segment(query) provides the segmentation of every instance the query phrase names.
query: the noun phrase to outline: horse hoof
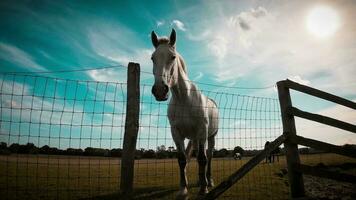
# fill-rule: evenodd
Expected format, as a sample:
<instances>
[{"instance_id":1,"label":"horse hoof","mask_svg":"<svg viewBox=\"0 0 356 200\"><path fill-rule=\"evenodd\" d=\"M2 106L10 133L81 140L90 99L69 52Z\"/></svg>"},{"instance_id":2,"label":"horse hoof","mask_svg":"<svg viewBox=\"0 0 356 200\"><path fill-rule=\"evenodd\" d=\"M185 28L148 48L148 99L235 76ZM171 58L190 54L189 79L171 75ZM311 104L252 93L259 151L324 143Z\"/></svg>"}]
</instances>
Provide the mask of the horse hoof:
<instances>
[{"instance_id":1,"label":"horse hoof","mask_svg":"<svg viewBox=\"0 0 356 200\"><path fill-rule=\"evenodd\" d=\"M208 191L207 187L202 187L204 188L201 188L198 194L201 195L205 195L209 192Z\"/></svg>"},{"instance_id":2,"label":"horse hoof","mask_svg":"<svg viewBox=\"0 0 356 200\"><path fill-rule=\"evenodd\" d=\"M214 187L214 182L211 178L208 182L208 187Z\"/></svg>"},{"instance_id":3,"label":"horse hoof","mask_svg":"<svg viewBox=\"0 0 356 200\"><path fill-rule=\"evenodd\" d=\"M183 188L185 189L182 189L178 192L176 196L176 200L186 200L190 199L188 197L188 192L187 188Z\"/></svg>"},{"instance_id":4,"label":"horse hoof","mask_svg":"<svg viewBox=\"0 0 356 200\"><path fill-rule=\"evenodd\" d=\"M206 187L205 189L201 189L198 194L197 199L198 200L204 199L208 193L208 189Z\"/></svg>"}]
</instances>

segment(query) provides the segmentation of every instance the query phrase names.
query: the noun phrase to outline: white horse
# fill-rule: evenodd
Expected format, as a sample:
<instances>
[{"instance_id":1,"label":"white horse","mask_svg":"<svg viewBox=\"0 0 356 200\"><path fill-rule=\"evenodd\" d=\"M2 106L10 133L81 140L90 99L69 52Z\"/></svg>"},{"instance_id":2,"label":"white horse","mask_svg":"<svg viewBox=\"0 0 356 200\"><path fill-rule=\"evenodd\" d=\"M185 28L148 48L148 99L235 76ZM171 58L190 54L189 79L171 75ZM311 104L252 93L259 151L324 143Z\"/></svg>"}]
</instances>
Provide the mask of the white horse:
<instances>
[{"instance_id":1,"label":"white horse","mask_svg":"<svg viewBox=\"0 0 356 200\"><path fill-rule=\"evenodd\" d=\"M171 91L172 96L169 103L168 110L168 116L171 127L171 134L177 148L177 154L180 171L180 189L177 195L177 199L186 198L188 193L187 187L186 166L194 145L198 152L197 158L199 165L199 183L200 187L199 196L204 196L208 191L208 187L213 186L213 181L211 175L211 163L212 153L215 143L215 136L218 131L218 111L216 103L202 94L194 84L188 79L186 66L183 59L176 50L176 33L173 28L169 39L165 37L158 38L153 30L151 36L152 42L155 49L152 55L153 67L153 73L155 78L155 82L152 88L152 92L157 101L165 101L168 99L169 91ZM190 140L186 150L184 141L186 138Z\"/></svg>"}]
</instances>

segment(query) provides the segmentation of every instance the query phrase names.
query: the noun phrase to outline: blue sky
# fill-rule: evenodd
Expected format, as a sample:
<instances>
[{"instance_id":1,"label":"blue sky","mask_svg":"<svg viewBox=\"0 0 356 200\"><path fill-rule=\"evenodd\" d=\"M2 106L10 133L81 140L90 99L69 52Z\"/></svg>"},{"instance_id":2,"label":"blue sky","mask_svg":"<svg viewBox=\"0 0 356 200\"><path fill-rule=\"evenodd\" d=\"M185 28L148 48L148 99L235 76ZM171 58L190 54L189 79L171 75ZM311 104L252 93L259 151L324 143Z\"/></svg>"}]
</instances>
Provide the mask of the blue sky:
<instances>
[{"instance_id":1,"label":"blue sky","mask_svg":"<svg viewBox=\"0 0 356 200\"><path fill-rule=\"evenodd\" d=\"M0 71L45 71L72 70L117 65L126 65L130 61L139 62L143 71L152 72L152 66L150 58L153 49L150 39L150 32L154 29L159 36L169 35L171 28L175 28L177 32L177 49L187 63L190 79L198 82L237 87L260 87L271 86L280 80L288 78L347 98L352 100L356 99L356 83L355 79L356 69L356 30L355 13L356 5L354 1L274 1L107 1L103 2L99 1L0 1ZM317 6L329 6L340 18L337 31L324 39L310 32L307 27L308 16ZM310 111L328 114L350 122L356 122L355 114L348 110L323 101L313 99L293 92L295 104ZM126 70L118 68L102 70L94 70L86 72L51 74L49 76L81 80L125 82ZM243 90L227 88L216 88L198 84L202 89L258 96L277 98L276 90L272 87L264 90ZM321 136L323 140L336 141L337 143L356 142L356 137L346 134L335 139L333 130L328 136ZM308 136L321 131L313 124L303 123L301 127ZM151 74L142 74L142 84L152 84L153 80ZM29 81L25 86L30 88L35 86Z\"/></svg>"}]
</instances>

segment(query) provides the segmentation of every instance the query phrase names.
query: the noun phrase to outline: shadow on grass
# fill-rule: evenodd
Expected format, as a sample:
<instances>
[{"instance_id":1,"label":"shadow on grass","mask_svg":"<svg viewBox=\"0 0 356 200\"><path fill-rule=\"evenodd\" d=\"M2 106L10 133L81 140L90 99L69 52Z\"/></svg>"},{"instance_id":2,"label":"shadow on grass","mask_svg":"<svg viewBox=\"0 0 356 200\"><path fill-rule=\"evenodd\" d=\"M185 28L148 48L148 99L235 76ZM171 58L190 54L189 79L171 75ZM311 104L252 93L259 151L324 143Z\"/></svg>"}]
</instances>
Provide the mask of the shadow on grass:
<instances>
[{"instance_id":1,"label":"shadow on grass","mask_svg":"<svg viewBox=\"0 0 356 200\"><path fill-rule=\"evenodd\" d=\"M134 195L132 199L135 200L142 200L159 199L166 198L170 195L174 194L177 190L176 188L158 187L147 187L143 188L138 188L134 190ZM122 194L119 192L115 193L112 193L112 194L97 196L90 199L101 200L112 200L123 199Z\"/></svg>"},{"instance_id":2,"label":"shadow on grass","mask_svg":"<svg viewBox=\"0 0 356 200\"><path fill-rule=\"evenodd\" d=\"M161 187L146 187L144 188L136 188L133 193L134 193L132 200L141 200L162 199L172 199L172 195L175 195L176 192L178 192L177 187L173 188ZM102 195L90 198L90 199L99 200L114 200L123 199L122 193L118 192L116 193L109 194L105 195ZM188 186L188 189L191 189L199 187L197 184L192 185Z\"/></svg>"}]
</instances>

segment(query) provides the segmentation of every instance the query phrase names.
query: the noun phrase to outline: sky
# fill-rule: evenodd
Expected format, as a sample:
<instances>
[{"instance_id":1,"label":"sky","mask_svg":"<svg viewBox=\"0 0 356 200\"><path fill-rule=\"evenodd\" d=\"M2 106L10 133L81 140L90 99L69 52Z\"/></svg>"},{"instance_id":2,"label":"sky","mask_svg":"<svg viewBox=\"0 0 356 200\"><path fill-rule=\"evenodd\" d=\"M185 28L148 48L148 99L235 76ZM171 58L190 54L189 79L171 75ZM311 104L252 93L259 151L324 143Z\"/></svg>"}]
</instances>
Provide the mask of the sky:
<instances>
[{"instance_id":1,"label":"sky","mask_svg":"<svg viewBox=\"0 0 356 200\"><path fill-rule=\"evenodd\" d=\"M160 36L168 36L173 27L177 32L177 51L182 55L188 66L188 76L202 89L212 93L223 92L234 94L273 98L279 98L273 85L280 80L289 79L356 101L356 58L356 22L356 1L297 1L271 0L269 1L90 1L0 1L0 72L35 72L90 69L111 66L127 66L127 62L137 62L142 66L141 83L146 85L145 100L153 102L148 92L153 82L151 56L154 49L151 43L150 34L153 30ZM95 81L89 87L86 82L64 82L73 86L70 92L64 90L53 91L54 82L46 88L40 83L49 79L18 76L2 76L2 94L15 91L41 95L44 91L48 96L55 95L62 98L69 95L78 96L83 93L89 96L97 96L97 90L104 91L106 96L118 89L125 94L125 89L114 83L126 83L126 68L114 68L66 73L53 73L40 75L66 79ZM352 123L356 122L355 111L324 101L293 92L293 104L307 111L331 116ZM297 119L297 131L302 135L338 144L356 143L355 134L343 132L339 134L337 129L330 129L317 124ZM2 95L2 108L6 104L12 107L22 103L17 99ZM143 105L142 112L163 112L164 107ZM55 104L48 99L39 97L39 102L49 106ZM3 111L2 120L13 112L9 109ZM153 148L161 143L156 141L151 144L147 144L145 148ZM8 124L1 127L9 136ZM201 83L219 85L223 87L209 87ZM66 102L75 110L74 102ZM64 108L65 101L56 103ZM257 90L240 88L268 88ZM165 139L163 143L170 145L169 140ZM160 125L167 122L162 118ZM169 130L165 130L165 135L169 135ZM119 122L125 116L120 116ZM83 106L79 110L83 111Z\"/></svg>"}]
</instances>

